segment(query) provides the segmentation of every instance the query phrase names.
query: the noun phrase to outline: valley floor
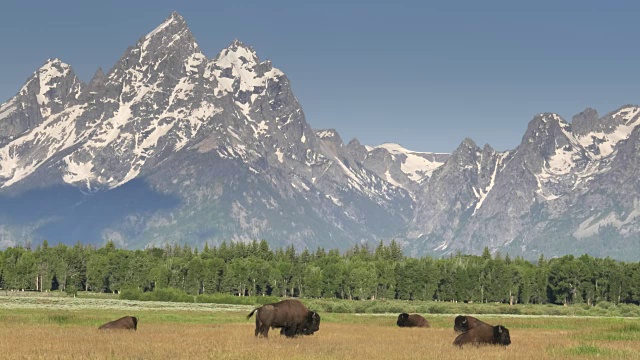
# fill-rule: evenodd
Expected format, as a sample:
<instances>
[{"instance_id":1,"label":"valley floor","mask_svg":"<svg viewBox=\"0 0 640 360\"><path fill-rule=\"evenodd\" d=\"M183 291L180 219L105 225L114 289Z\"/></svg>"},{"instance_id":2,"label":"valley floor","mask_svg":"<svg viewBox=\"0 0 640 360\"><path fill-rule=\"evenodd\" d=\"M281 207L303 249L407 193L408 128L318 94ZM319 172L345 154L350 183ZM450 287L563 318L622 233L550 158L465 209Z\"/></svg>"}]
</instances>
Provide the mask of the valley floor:
<instances>
[{"instance_id":1,"label":"valley floor","mask_svg":"<svg viewBox=\"0 0 640 360\"><path fill-rule=\"evenodd\" d=\"M208 304L208 308L187 308L190 304L163 308L163 303L122 302L120 307L114 307L113 300L97 299L72 299L65 307L55 308L43 300L41 309L37 305L21 306L20 299L0 296L0 353L3 359L267 359L410 359L417 358L440 359L480 358L503 359L586 358L640 359L640 319L598 318L482 316L487 322L504 325L510 330L512 345L505 347L466 347L462 349L452 346L455 334L452 328L455 315L439 315L423 314L431 323L431 329L416 329L398 328L395 324L397 314L380 315L322 314L321 330L312 336L290 339L281 337L277 331L272 330L268 339L254 338L254 320L246 320L248 306L229 308ZM96 329L101 324L125 315L139 316L138 332L100 332Z\"/></svg>"}]
</instances>

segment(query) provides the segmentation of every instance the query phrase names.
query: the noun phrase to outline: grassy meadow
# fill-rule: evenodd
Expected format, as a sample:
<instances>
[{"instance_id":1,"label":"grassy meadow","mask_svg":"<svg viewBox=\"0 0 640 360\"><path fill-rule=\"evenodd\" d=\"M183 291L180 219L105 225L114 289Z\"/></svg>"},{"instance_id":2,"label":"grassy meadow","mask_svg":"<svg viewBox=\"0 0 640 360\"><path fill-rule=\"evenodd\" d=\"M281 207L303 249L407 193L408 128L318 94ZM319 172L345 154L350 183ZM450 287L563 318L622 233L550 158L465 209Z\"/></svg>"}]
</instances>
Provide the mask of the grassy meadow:
<instances>
[{"instance_id":1,"label":"grassy meadow","mask_svg":"<svg viewBox=\"0 0 640 360\"><path fill-rule=\"evenodd\" d=\"M455 335L452 328L455 314L423 314L433 326L429 329L398 328L395 324L397 314L354 314L322 313L321 330L312 336L288 339L272 329L269 339L255 338L253 334L255 323L245 317L253 306L241 305L192 304L126 301L113 299L0 297L0 358L5 359L411 359L415 358L438 359L482 358L501 359L590 358L607 359L640 359L640 319L630 318L556 317L539 317L516 315L480 315L481 319L494 324L502 324L510 330L512 345L505 348L492 346L459 348L452 346ZM130 315L139 317L138 332L115 331L97 332L98 325L125 315Z\"/></svg>"}]
</instances>

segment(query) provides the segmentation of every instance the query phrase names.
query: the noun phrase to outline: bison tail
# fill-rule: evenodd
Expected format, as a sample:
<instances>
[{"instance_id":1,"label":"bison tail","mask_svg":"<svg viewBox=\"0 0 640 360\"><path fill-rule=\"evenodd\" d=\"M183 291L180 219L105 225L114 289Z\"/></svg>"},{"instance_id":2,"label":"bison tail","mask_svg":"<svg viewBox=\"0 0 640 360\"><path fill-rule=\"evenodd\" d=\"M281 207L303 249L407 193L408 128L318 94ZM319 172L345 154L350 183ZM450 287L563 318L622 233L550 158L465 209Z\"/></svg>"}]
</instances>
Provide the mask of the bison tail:
<instances>
[{"instance_id":1,"label":"bison tail","mask_svg":"<svg viewBox=\"0 0 640 360\"><path fill-rule=\"evenodd\" d=\"M257 308L253 310L247 315L247 319L251 318L253 316L254 312L255 312L259 309Z\"/></svg>"}]
</instances>

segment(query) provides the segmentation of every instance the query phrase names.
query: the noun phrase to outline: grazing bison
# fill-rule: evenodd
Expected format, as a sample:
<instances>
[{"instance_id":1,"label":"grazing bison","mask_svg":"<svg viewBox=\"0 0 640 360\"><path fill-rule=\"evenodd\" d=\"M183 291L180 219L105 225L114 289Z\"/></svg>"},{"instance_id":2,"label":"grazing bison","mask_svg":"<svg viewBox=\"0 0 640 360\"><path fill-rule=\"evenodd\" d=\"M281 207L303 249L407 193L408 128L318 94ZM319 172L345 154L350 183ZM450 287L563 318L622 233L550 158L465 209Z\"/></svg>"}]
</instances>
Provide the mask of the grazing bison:
<instances>
[{"instance_id":1,"label":"grazing bison","mask_svg":"<svg viewBox=\"0 0 640 360\"><path fill-rule=\"evenodd\" d=\"M397 323L398 327L422 327L429 328L430 326L429 322L425 318L420 315L416 314L412 314L410 315L406 313L403 313L398 316Z\"/></svg>"},{"instance_id":2,"label":"grazing bison","mask_svg":"<svg viewBox=\"0 0 640 360\"><path fill-rule=\"evenodd\" d=\"M466 344L480 345L481 344L491 344L507 346L511 343L510 337L508 329L501 325L493 326L483 323L457 336L453 344L461 347Z\"/></svg>"},{"instance_id":3,"label":"grazing bison","mask_svg":"<svg viewBox=\"0 0 640 360\"><path fill-rule=\"evenodd\" d=\"M474 317L470 316L464 316L460 315L455 318L454 325L454 331L463 333L476 327L482 324L487 324L482 321Z\"/></svg>"},{"instance_id":4,"label":"grazing bison","mask_svg":"<svg viewBox=\"0 0 640 360\"><path fill-rule=\"evenodd\" d=\"M284 328L284 334L288 337L294 337L298 334L310 335L319 330L320 318L319 314L315 311L311 311L303 304L299 301L294 299L287 299L279 302L265 305L255 309L246 317L249 318L256 312L256 323L255 336L261 335L268 338L269 328Z\"/></svg>"},{"instance_id":5,"label":"grazing bison","mask_svg":"<svg viewBox=\"0 0 640 360\"><path fill-rule=\"evenodd\" d=\"M281 328L280 333L282 335L286 335L290 337L294 336L303 335L313 335L316 330L313 330L307 327L299 328L296 329L295 334L294 332L291 336L292 330L292 329L288 327L283 327L285 328ZM316 313L317 317L317 322L319 326L320 319L320 315Z\"/></svg>"},{"instance_id":6,"label":"grazing bison","mask_svg":"<svg viewBox=\"0 0 640 360\"><path fill-rule=\"evenodd\" d=\"M137 327L138 319L135 317L130 316L126 316L121 318L107 323L99 327L99 330L116 329L132 330L136 331Z\"/></svg>"}]
</instances>

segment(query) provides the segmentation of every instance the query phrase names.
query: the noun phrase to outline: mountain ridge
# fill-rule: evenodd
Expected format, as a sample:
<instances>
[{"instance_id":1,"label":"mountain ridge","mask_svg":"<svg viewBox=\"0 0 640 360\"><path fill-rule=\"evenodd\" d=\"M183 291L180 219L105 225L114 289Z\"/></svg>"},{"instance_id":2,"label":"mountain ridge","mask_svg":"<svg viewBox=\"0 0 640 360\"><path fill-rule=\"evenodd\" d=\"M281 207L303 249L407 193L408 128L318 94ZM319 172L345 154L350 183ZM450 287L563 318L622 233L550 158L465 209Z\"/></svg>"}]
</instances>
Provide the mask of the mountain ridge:
<instances>
[{"instance_id":1,"label":"mountain ridge","mask_svg":"<svg viewBox=\"0 0 640 360\"><path fill-rule=\"evenodd\" d=\"M640 134L640 106L626 105L599 118L596 110L587 108L569 123L554 113L540 113L531 120L517 149L496 152L488 143L481 148L468 137L450 154L411 151L391 142L371 147L353 139L346 144L335 129L312 129L286 75L267 60L261 61L254 49L235 39L212 59L203 54L183 17L175 12L129 48L106 74L99 67L88 84L77 79L71 66L58 59L49 59L32 75L18 93L0 106L0 198L20 199L36 192L45 200L60 204L60 211L17 219L11 213L11 201L0 201L0 244L8 245L48 237L46 228L63 222L75 236L89 242L114 240L122 246L141 247L178 241L196 244L266 239L273 245L293 245L298 248L322 246L345 249L356 243L369 243L396 238L410 254L445 255L455 251L479 253L485 248L530 256L593 251L595 255L630 256L622 249L640 239L640 198L633 182L623 182L640 173L634 148ZM94 213L96 228L89 231L73 223L79 209L102 208ZM51 189L77 189L81 195L73 205L59 199ZM133 191L142 194L135 206L129 200ZM72 242L61 233L58 240Z\"/></svg>"}]
</instances>

